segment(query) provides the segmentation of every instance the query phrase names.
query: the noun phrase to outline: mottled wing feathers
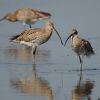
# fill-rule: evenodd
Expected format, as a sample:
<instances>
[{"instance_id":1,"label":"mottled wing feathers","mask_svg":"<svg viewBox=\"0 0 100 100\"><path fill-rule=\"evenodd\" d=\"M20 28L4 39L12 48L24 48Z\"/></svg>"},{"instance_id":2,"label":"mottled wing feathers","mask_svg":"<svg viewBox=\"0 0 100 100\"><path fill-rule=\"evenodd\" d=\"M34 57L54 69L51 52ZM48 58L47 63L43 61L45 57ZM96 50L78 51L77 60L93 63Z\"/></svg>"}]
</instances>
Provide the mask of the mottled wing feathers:
<instances>
[{"instance_id":1,"label":"mottled wing feathers","mask_svg":"<svg viewBox=\"0 0 100 100\"><path fill-rule=\"evenodd\" d=\"M28 23L33 23L39 20L43 20L44 19L52 17L51 16L51 14L50 13L37 10L29 8L20 8L22 9L18 9L15 13L17 20L22 21Z\"/></svg>"},{"instance_id":2,"label":"mottled wing feathers","mask_svg":"<svg viewBox=\"0 0 100 100\"><path fill-rule=\"evenodd\" d=\"M10 41L12 41L19 37L19 35L16 35L12 37L11 36Z\"/></svg>"},{"instance_id":3,"label":"mottled wing feathers","mask_svg":"<svg viewBox=\"0 0 100 100\"><path fill-rule=\"evenodd\" d=\"M37 10L33 9L29 9L36 14L37 18L48 18L52 15L50 13Z\"/></svg>"},{"instance_id":4,"label":"mottled wing feathers","mask_svg":"<svg viewBox=\"0 0 100 100\"><path fill-rule=\"evenodd\" d=\"M82 39L82 43L81 47L84 49L85 53L85 55L89 57L90 55L95 54L93 49L90 43L88 43L90 42L84 39Z\"/></svg>"},{"instance_id":5,"label":"mottled wing feathers","mask_svg":"<svg viewBox=\"0 0 100 100\"><path fill-rule=\"evenodd\" d=\"M10 40L16 42L14 41L18 42L22 41L29 42L34 41L37 37L39 35L35 35L38 34L40 29L38 28L35 29L29 29L24 31L19 35L14 36L11 38L10 39ZM38 30L38 31L37 32L37 30Z\"/></svg>"},{"instance_id":6,"label":"mottled wing feathers","mask_svg":"<svg viewBox=\"0 0 100 100\"><path fill-rule=\"evenodd\" d=\"M51 14L46 12L38 11L37 13L38 17L41 17L39 18L44 17L50 17L51 15Z\"/></svg>"},{"instance_id":7,"label":"mottled wing feathers","mask_svg":"<svg viewBox=\"0 0 100 100\"><path fill-rule=\"evenodd\" d=\"M21 8L23 9L18 9L15 13L17 18L18 18L19 21L26 21L26 22L33 19L32 18L34 19L36 16L35 12L32 12L31 9L25 8Z\"/></svg>"}]
</instances>

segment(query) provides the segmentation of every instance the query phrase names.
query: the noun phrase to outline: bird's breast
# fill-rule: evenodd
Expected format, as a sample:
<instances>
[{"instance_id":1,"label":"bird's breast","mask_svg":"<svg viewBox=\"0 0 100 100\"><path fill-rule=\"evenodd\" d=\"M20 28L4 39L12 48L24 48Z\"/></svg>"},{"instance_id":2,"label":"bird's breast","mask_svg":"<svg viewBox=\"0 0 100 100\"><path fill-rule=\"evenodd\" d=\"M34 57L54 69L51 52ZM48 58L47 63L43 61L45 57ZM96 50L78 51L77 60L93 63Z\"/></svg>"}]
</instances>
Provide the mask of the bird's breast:
<instances>
[{"instance_id":1,"label":"bird's breast","mask_svg":"<svg viewBox=\"0 0 100 100\"><path fill-rule=\"evenodd\" d=\"M80 42L82 42L81 39L76 36L74 37L72 37L71 42L72 49L76 52L78 52L78 53L82 51L81 48L82 43Z\"/></svg>"}]
</instances>

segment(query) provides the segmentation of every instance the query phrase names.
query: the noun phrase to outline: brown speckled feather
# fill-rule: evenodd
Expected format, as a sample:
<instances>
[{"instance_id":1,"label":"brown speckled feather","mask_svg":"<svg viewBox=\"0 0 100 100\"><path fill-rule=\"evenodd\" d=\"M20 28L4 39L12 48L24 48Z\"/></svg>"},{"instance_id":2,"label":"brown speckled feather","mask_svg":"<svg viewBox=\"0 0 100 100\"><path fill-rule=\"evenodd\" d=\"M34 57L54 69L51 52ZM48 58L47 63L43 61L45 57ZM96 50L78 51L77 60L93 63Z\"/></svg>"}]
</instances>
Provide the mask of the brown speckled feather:
<instances>
[{"instance_id":1,"label":"brown speckled feather","mask_svg":"<svg viewBox=\"0 0 100 100\"><path fill-rule=\"evenodd\" d=\"M46 19L51 17L51 14L50 13L37 10L29 8L19 8L21 9L17 9L14 13L10 13L6 14L3 18L0 19L0 21L4 20L8 20L9 21L14 22L18 21L24 24L24 25L27 24L30 26L31 29L31 24L33 24L38 21L41 20Z\"/></svg>"},{"instance_id":2,"label":"brown speckled feather","mask_svg":"<svg viewBox=\"0 0 100 100\"><path fill-rule=\"evenodd\" d=\"M95 53L89 41L88 41L84 39L82 39L82 45L81 46L84 50L85 54L83 55L86 55L88 57L94 54L95 54Z\"/></svg>"},{"instance_id":3,"label":"brown speckled feather","mask_svg":"<svg viewBox=\"0 0 100 100\"><path fill-rule=\"evenodd\" d=\"M49 22L41 28L29 29L28 29L24 31L19 35L14 36L11 38L9 39L13 42L22 43L20 42L34 43L32 44L37 43L39 45L45 43L47 40L48 42L48 40L51 36L53 30L52 23Z\"/></svg>"},{"instance_id":4,"label":"brown speckled feather","mask_svg":"<svg viewBox=\"0 0 100 100\"><path fill-rule=\"evenodd\" d=\"M17 39L17 41L24 41L29 42L36 39L38 35L37 34L41 33L41 29L37 29L39 28L35 29L32 29L26 30L23 32L21 34ZM37 32L37 30L38 30L38 31Z\"/></svg>"},{"instance_id":5,"label":"brown speckled feather","mask_svg":"<svg viewBox=\"0 0 100 100\"><path fill-rule=\"evenodd\" d=\"M95 53L89 41L86 40L79 37L78 36L78 31L76 29L72 29L72 31L69 37L66 39L65 44L65 46L69 38L71 38L71 45L73 50L77 55L79 59L81 66L81 71L82 69L82 64L83 62L81 56L83 56L90 57L90 56L95 54Z\"/></svg>"}]
</instances>

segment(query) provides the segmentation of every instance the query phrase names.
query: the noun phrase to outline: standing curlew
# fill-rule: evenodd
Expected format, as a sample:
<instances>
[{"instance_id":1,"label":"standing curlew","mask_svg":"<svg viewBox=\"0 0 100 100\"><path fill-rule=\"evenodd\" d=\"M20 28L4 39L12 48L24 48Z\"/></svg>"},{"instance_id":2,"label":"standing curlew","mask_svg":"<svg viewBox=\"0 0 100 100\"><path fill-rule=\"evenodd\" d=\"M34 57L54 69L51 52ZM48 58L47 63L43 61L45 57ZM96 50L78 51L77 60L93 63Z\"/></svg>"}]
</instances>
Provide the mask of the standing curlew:
<instances>
[{"instance_id":1,"label":"standing curlew","mask_svg":"<svg viewBox=\"0 0 100 100\"><path fill-rule=\"evenodd\" d=\"M35 56L33 57L35 57L36 50L38 46L48 41L52 34L53 30L54 29L59 37L61 41L62 45L63 44L62 40L59 34L55 28L53 22L49 21L41 28L29 29L28 29L24 31L19 35L13 36L10 40L13 42L26 45L29 46L33 47L32 48L32 50L33 54L31 54Z\"/></svg>"},{"instance_id":2,"label":"standing curlew","mask_svg":"<svg viewBox=\"0 0 100 100\"><path fill-rule=\"evenodd\" d=\"M88 43L90 42L86 40L79 37L78 36L78 31L75 29L73 29L70 36L69 36L65 42L64 46L65 46L69 38L71 38L71 44L72 48L79 58L81 66L81 71L82 69L82 64L83 62L81 56L84 56L89 57L94 54L94 51L90 43Z\"/></svg>"},{"instance_id":3,"label":"standing curlew","mask_svg":"<svg viewBox=\"0 0 100 100\"><path fill-rule=\"evenodd\" d=\"M19 21L19 22L23 23L25 29L25 25L28 24L31 29L31 24L33 24L38 21L41 20L46 19L51 17L51 14L50 13L37 10L29 8L21 8L17 10L13 13L7 13L4 17L0 19L0 21L5 20L7 20L11 22L15 22Z\"/></svg>"}]
</instances>

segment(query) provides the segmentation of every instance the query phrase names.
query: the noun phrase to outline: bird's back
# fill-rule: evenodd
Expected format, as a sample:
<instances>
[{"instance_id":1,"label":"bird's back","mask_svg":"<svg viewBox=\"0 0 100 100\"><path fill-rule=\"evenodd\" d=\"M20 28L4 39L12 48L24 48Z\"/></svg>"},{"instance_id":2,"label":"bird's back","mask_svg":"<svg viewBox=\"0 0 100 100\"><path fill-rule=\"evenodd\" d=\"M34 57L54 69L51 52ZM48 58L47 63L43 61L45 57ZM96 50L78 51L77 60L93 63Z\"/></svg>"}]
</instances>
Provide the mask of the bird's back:
<instances>
[{"instance_id":1,"label":"bird's back","mask_svg":"<svg viewBox=\"0 0 100 100\"><path fill-rule=\"evenodd\" d=\"M36 43L39 45L40 45L48 41L48 40L51 36L53 29L52 31L52 26L48 27L50 26L46 25L41 28L29 29L28 29L24 31L19 35L14 36L10 39L12 43L13 42L22 44L26 43L27 46L27 43L31 43L31 44L31 45L29 44L31 46L33 45L32 44ZM48 31L46 30L51 29Z\"/></svg>"},{"instance_id":2,"label":"bird's back","mask_svg":"<svg viewBox=\"0 0 100 100\"><path fill-rule=\"evenodd\" d=\"M86 56L89 57L94 54L95 54L95 53L89 41L83 39L82 42L82 46L80 46L84 49L85 53Z\"/></svg>"},{"instance_id":3,"label":"bird's back","mask_svg":"<svg viewBox=\"0 0 100 100\"><path fill-rule=\"evenodd\" d=\"M33 19L36 17L34 12L32 11L30 10L32 9L26 8L20 8L22 9L18 9L16 12L16 16L19 21L28 23L32 22L32 18Z\"/></svg>"},{"instance_id":4,"label":"bird's back","mask_svg":"<svg viewBox=\"0 0 100 100\"><path fill-rule=\"evenodd\" d=\"M32 40L36 40L40 35L42 32L43 31L39 28L35 28L37 29L28 29L24 31L19 35L13 36L10 40L18 42L23 41L27 42L31 42Z\"/></svg>"},{"instance_id":5,"label":"bird's back","mask_svg":"<svg viewBox=\"0 0 100 100\"><path fill-rule=\"evenodd\" d=\"M73 49L77 54L82 55L86 55L88 57L92 55L93 53L94 55L94 51L90 43L88 43L90 42L86 40L79 37L78 36L78 35L74 36L72 38L72 43L71 44Z\"/></svg>"},{"instance_id":6,"label":"bird's back","mask_svg":"<svg viewBox=\"0 0 100 100\"><path fill-rule=\"evenodd\" d=\"M17 19L22 22L24 22L28 24L29 23L33 23L39 20L39 18L43 19L47 18L51 16L50 13L48 13L40 11L34 9L26 8L23 8L19 9L15 12L16 14Z\"/></svg>"}]
</instances>

